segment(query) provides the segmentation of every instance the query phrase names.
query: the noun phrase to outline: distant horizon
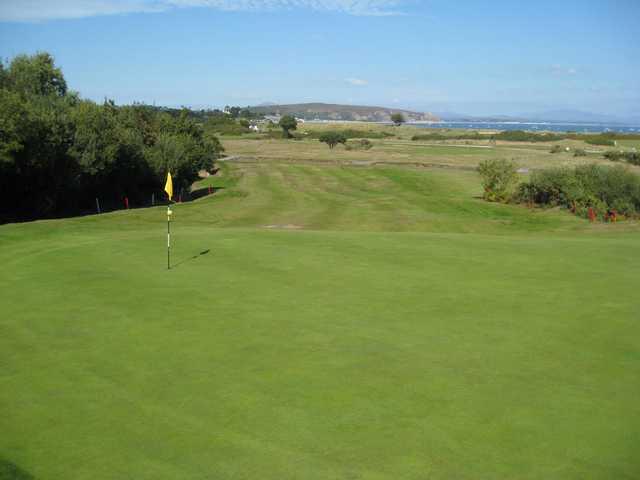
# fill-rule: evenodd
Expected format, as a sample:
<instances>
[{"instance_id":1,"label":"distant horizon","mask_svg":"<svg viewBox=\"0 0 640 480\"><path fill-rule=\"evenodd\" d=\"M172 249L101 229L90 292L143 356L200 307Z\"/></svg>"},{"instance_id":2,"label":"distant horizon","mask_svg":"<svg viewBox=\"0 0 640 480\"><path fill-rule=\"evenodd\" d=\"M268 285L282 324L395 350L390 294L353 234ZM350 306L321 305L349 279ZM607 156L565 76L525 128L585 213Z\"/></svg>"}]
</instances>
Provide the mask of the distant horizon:
<instances>
[{"instance_id":1,"label":"distant horizon","mask_svg":"<svg viewBox=\"0 0 640 480\"><path fill-rule=\"evenodd\" d=\"M120 105L127 105L138 103L163 108L188 108L194 110L223 110L225 106L252 107L274 107L315 104L326 105L334 105L360 107L372 107L384 109L422 113L430 113L436 116L456 116L455 120L440 119L440 122L445 123L460 121L467 123L464 119L477 122L502 123L500 121L530 124L543 123L560 124L564 123L571 124L587 124L591 123L595 125L616 124L634 127L640 125L640 116L628 118L618 118L598 112L592 112L577 110L570 111L568 114L602 117L601 120L580 119L575 118L555 119L544 119L543 116L552 114L557 115L563 110L547 110L509 115L501 114L493 114L477 115L460 112L440 111L429 109L427 110L380 104L372 104L368 105L360 104L344 104L321 101L312 101L285 103L264 102L247 105L238 104L216 105L199 105L177 104L173 105L155 104L134 101L129 103L120 103Z\"/></svg>"}]
</instances>

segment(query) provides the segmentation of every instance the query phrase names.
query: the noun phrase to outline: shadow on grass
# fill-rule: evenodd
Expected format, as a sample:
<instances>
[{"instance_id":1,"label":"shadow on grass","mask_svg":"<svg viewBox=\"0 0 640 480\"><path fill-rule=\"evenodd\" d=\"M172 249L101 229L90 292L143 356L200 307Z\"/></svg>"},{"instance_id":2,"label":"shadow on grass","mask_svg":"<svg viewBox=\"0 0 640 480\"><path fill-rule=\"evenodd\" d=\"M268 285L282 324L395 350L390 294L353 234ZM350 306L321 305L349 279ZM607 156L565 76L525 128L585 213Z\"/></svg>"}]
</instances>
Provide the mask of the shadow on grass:
<instances>
[{"instance_id":1,"label":"shadow on grass","mask_svg":"<svg viewBox=\"0 0 640 480\"><path fill-rule=\"evenodd\" d=\"M210 253L210 249L205 249L207 250L202 251L198 254L180 261L176 263L171 265L171 268L175 268L185 263L199 258ZM1 476L0 480L4 480Z\"/></svg>"},{"instance_id":2,"label":"shadow on grass","mask_svg":"<svg viewBox=\"0 0 640 480\"><path fill-rule=\"evenodd\" d=\"M18 466L11 462L0 457L0 480L35 480L35 477L23 470Z\"/></svg>"},{"instance_id":3,"label":"shadow on grass","mask_svg":"<svg viewBox=\"0 0 640 480\"><path fill-rule=\"evenodd\" d=\"M209 187L203 187L196 190L190 192L189 197L182 200L186 202L196 200L202 197L206 196L210 194L212 195L224 189L226 187Z\"/></svg>"}]
</instances>

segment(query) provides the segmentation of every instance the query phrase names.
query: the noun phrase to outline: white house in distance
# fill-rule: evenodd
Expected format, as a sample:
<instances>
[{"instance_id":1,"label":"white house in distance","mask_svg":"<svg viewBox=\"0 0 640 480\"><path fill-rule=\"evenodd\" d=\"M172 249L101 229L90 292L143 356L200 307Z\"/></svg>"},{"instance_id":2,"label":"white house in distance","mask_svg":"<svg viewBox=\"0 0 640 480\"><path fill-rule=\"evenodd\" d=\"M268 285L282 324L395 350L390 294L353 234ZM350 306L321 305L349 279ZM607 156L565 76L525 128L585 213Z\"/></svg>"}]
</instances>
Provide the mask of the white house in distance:
<instances>
[{"instance_id":1,"label":"white house in distance","mask_svg":"<svg viewBox=\"0 0 640 480\"><path fill-rule=\"evenodd\" d=\"M282 115L277 114L275 115L265 115L263 120L267 122L270 121L276 124L281 120L282 116ZM305 123L305 119L296 117L295 118L298 123Z\"/></svg>"},{"instance_id":2,"label":"white house in distance","mask_svg":"<svg viewBox=\"0 0 640 480\"><path fill-rule=\"evenodd\" d=\"M265 121L270 121L277 124L280 121L281 117L280 115L265 115L264 118Z\"/></svg>"}]
</instances>

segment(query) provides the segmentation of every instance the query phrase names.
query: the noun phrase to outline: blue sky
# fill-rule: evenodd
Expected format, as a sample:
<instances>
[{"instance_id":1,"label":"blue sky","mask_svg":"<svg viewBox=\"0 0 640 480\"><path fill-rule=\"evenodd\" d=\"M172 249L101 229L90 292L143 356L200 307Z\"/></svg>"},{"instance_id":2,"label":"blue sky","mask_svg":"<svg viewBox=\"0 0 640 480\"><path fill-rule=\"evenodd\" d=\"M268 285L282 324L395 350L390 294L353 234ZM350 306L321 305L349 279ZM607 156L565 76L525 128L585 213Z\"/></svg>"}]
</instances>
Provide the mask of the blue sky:
<instances>
[{"instance_id":1,"label":"blue sky","mask_svg":"<svg viewBox=\"0 0 640 480\"><path fill-rule=\"evenodd\" d=\"M509 1L369 0L0 0L0 55L7 60L19 53L50 51L62 67L70 87L91 99L111 98L122 104L137 101L167 105L214 106L317 101L392 106L434 111L453 111L471 114L513 114L563 109L577 109L621 116L640 116L640 0L594 1L565 0L526 2Z\"/></svg>"}]
</instances>

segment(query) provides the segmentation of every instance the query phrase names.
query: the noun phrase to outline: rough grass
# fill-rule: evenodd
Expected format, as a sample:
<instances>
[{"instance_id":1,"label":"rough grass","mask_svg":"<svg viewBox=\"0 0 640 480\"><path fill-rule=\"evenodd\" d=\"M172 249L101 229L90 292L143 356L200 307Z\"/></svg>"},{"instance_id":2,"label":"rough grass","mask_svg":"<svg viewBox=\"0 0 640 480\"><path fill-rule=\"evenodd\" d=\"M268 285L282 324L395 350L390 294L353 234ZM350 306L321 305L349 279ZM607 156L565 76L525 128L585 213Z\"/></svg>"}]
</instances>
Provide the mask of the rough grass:
<instances>
[{"instance_id":1,"label":"rough grass","mask_svg":"<svg viewBox=\"0 0 640 480\"><path fill-rule=\"evenodd\" d=\"M569 153L549 154L551 144L525 144L510 142L498 142L495 146L483 141L414 142L406 138L372 139L373 149L346 151L342 145L330 150L327 145L312 139L295 140L257 139L241 138L225 139L224 144L228 154L250 157L260 160L296 163L304 162L311 163L347 164L355 162L366 162L390 164L417 164L472 168L484 158L502 158L515 161L520 167L539 168L562 165L574 165L590 163L612 164L602 157L605 150L599 150L580 141L570 140L555 143L571 149ZM573 157L575 148L585 148L590 154L586 157ZM405 128L415 131L415 127L400 127Z\"/></svg>"},{"instance_id":2,"label":"rough grass","mask_svg":"<svg viewBox=\"0 0 640 480\"><path fill-rule=\"evenodd\" d=\"M0 470L38 479L226 479L249 478L272 479L583 479L636 478L640 472L637 450L640 440L640 351L639 300L640 236L636 223L594 226L560 211L536 211L481 202L475 172L398 168L362 168L275 163L224 167L224 175L202 181L224 189L192 203L174 206L174 269L165 270L164 210L159 208L0 227L0 304L0 459Z\"/></svg>"}]
</instances>

